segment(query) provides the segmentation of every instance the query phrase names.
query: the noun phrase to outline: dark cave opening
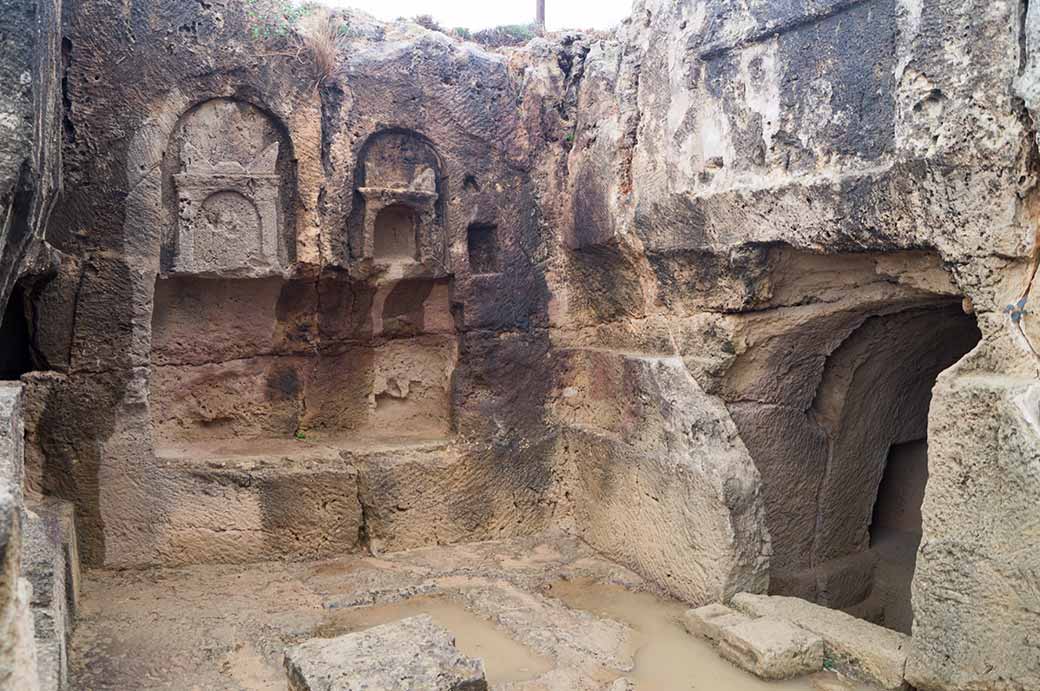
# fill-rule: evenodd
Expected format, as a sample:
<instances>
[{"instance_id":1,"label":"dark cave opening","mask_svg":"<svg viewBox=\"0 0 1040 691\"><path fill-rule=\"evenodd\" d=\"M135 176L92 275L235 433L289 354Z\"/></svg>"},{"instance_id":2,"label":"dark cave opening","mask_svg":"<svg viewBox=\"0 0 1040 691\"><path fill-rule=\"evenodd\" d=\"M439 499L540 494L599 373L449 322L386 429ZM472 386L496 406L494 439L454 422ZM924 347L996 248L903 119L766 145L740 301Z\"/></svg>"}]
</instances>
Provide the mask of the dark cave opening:
<instances>
[{"instance_id":1,"label":"dark cave opening","mask_svg":"<svg viewBox=\"0 0 1040 691\"><path fill-rule=\"evenodd\" d=\"M31 343L31 331L24 287L16 284L6 306L0 326L0 380L17 380L23 375L35 369Z\"/></svg>"}]
</instances>

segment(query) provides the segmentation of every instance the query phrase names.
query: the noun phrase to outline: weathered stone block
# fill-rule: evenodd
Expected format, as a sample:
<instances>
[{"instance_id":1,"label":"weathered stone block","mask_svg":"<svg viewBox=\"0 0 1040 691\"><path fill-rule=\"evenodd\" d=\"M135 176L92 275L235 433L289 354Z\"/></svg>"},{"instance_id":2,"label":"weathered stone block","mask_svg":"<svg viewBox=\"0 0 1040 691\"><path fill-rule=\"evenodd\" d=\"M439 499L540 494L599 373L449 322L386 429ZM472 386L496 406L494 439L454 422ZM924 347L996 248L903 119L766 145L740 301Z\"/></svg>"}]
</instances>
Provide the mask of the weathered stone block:
<instances>
[{"instance_id":1,"label":"weathered stone block","mask_svg":"<svg viewBox=\"0 0 1040 691\"><path fill-rule=\"evenodd\" d=\"M33 586L32 610L35 626L38 674L41 688L47 690L58 690L66 687L68 679L68 649L78 598L79 566L72 504L55 499L27 502L24 514L25 533L22 548L23 573Z\"/></svg>"},{"instance_id":2,"label":"weathered stone block","mask_svg":"<svg viewBox=\"0 0 1040 691\"><path fill-rule=\"evenodd\" d=\"M21 533L20 509L6 481L0 477L0 689L24 689L34 691L39 688L36 676L36 657L33 632L33 622L30 607L32 596L32 586L26 578L20 578L21 557L20 553Z\"/></svg>"},{"instance_id":3,"label":"weathered stone block","mask_svg":"<svg viewBox=\"0 0 1040 691\"><path fill-rule=\"evenodd\" d=\"M456 649L451 633L435 624L429 616L423 615L330 639L313 639L287 650L285 656L285 665L291 691L355 691L377 689L388 691L422 689L426 691L479 691L488 689L482 661L464 656Z\"/></svg>"},{"instance_id":4,"label":"weathered stone block","mask_svg":"<svg viewBox=\"0 0 1040 691\"><path fill-rule=\"evenodd\" d=\"M773 618L786 620L822 638L827 656L832 659L839 670L887 689L897 689L903 687L903 675L910 642L909 636L855 618L843 612L811 603L797 598L740 593L731 600L734 607L752 616Z\"/></svg>"},{"instance_id":5,"label":"weathered stone block","mask_svg":"<svg viewBox=\"0 0 1040 691\"><path fill-rule=\"evenodd\" d=\"M22 409L22 386L20 382L2 381L0 385L0 479L7 479L7 485L17 503L21 503L22 494L24 453L24 427Z\"/></svg>"},{"instance_id":6,"label":"weathered stone block","mask_svg":"<svg viewBox=\"0 0 1040 691\"><path fill-rule=\"evenodd\" d=\"M689 634L706 638L711 641L718 641L723 629L752 620L751 618L720 603L714 603L686 611L683 616L683 624Z\"/></svg>"},{"instance_id":7,"label":"weathered stone block","mask_svg":"<svg viewBox=\"0 0 1040 691\"><path fill-rule=\"evenodd\" d=\"M36 671L37 657L33 631L33 618L30 609L30 602L32 598L32 587L27 579L22 578L17 580L13 599L0 605L0 688L33 691L40 689Z\"/></svg>"},{"instance_id":8,"label":"weathered stone block","mask_svg":"<svg viewBox=\"0 0 1040 691\"><path fill-rule=\"evenodd\" d=\"M523 641L544 658L556 660L558 664L589 674L598 669L629 670L631 653L635 632L624 623L592 616L587 612L567 607L559 600L525 592L520 588L506 583L498 583L490 587L468 587L460 591L467 610L478 613L516 641Z\"/></svg>"},{"instance_id":9,"label":"weathered stone block","mask_svg":"<svg viewBox=\"0 0 1040 691\"><path fill-rule=\"evenodd\" d=\"M803 598L831 608L844 608L859 604L869 596L874 580L874 572L878 559L877 553L872 550L865 550L855 554L823 562L812 568L799 571L795 573L780 573L775 579L771 573L770 586L771 592Z\"/></svg>"},{"instance_id":10,"label":"weathered stone block","mask_svg":"<svg viewBox=\"0 0 1040 691\"><path fill-rule=\"evenodd\" d=\"M369 546L374 553L397 551L425 546L488 539L533 532L546 527L549 515L539 493L530 490L527 475L505 478L486 472L494 459L485 448L431 442L359 451L344 451L344 460L358 469L359 498L364 507ZM545 445L533 444L523 452L524 458L545 452Z\"/></svg>"},{"instance_id":11,"label":"weathered stone block","mask_svg":"<svg viewBox=\"0 0 1040 691\"><path fill-rule=\"evenodd\" d=\"M817 602L828 607L837 608L845 607L861 602L869 595L874 579L874 572L878 559L878 554L870 549L855 554L828 561L818 566L817 581Z\"/></svg>"},{"instance_id":12,"label":"weathered stone block","mask_svg":"<svg viewBox=\"0 0 1040 691\"><path fill-rule=\"evenodd\" d=\"M1034 374L1012 377L971 374L960 366L940 377L934 390L929 423L929 479L923 507L924 532L913 580L913 649L907 664L907 681L922 689L1040 688L1040 628L1036 619L1040 606L1040 523L1037 519L1037 498L1040 493L1040 437L1037 433L1040 389Z\"/></svg>"},{"instance_id":13,"label":"weathered stone block","mask_svg":"<svg viewBox=\"0 0 1040 691\"><path fill-rule=\"evenodd\" d=\"M767 586L769 539L762 522L764 509L758 488L759 476L724 405L703 392L678 357L637 357L624 354L575 349L561 356L557 399L552 406L554 416L563 424L560 440L562 462L575 470L575 519L582 538L602 553L635 570L693 605L722 600L741 590L764 591ZM698 536L713 535L709 541Z\"/></svg>"},{"instance_id":14,"label":"weathered stone block","mask_svg":"<svg viewBox=\"0 0 1040 691\"><path fill-rule=\"evenodd\" d=\"M722 655L735 664L764 679L785 679L805 675L822 669L824 656L824 645L821 638L786 621L767 617L747 621L721 629L718 647Z\"/></svg>"}]
</instances>

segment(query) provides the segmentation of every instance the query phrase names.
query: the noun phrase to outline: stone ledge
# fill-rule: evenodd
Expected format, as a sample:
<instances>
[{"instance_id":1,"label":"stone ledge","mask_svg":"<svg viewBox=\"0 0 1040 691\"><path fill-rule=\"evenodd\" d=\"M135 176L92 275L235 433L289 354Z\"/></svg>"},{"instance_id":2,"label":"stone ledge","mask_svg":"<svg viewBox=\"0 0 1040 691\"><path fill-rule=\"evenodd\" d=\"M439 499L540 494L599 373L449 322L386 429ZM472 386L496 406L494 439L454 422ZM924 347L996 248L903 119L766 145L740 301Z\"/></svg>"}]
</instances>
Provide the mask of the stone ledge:
<instances>
[{"instance_id":1,"label":"stone ledge","mask_svg":"<svg viewBox=\"0 0 1040 691\"><path fill-rule=\"evenodd\" d=\"M825 561L814 568L793 572L771 574L771 590L806 599L831 608L849 608L857 605L868 598L873 584L873 575L878 559L877 553L871 550L866 550L854 554Z\"/></svg>"},{"instance_id":2,"label":"stone ledge","mask_svg":"<svg viewBox=\"0 0 1040 691\"><path fill-rule=\"evenodd\" d=\"M271 560L292 560L329 558L357 551L363 518L357 495L357 471L339 460L270 458L206 464L195 461L166 462L157 467L165 504L161 532L151 561L169 565L200 563L241 563Z\"/></svg>"}]
</instances>

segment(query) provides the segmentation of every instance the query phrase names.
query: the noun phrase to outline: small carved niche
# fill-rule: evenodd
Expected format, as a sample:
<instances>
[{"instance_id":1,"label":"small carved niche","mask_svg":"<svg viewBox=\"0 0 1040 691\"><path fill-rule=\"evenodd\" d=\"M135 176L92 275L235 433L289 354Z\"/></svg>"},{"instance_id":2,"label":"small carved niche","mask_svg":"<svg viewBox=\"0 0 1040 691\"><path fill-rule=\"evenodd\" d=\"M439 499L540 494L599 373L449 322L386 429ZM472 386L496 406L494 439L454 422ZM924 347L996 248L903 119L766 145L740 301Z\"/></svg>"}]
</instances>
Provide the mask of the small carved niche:
<instances>
[{"instance_id":1,"label":"small carved niche","mask_svg":"<svg viewBox=\"0 0 1040 691\"><path fill-rule=\"evenodd\" d=\"M282 130L269 116L254 106L228 99L214 99L201 104L186 113L176 127L164 161L164 198L173 211L169 214L171 227L164 236L163 269L167 273L224 275L277 273L288 261L292 245L283 236L283 228L289 226L287 217L288 181L284 180L291 158L285 156L289 147Z\"/></svg>"},{"instance_id":2,"label":"small carved niche","mask_svg":"<svg viewBox=\"0 0 1040 691\"><path fill-rule=\"evenodd\" d=\"M417 216L413 209L403 204L394 204L381 209L375 218L374 239L374 257L378 260L401 261L415 261L417 257Z\"/></svg>"},{"instance_id":3,"label":"small carved niche","mask_svg":"<svg viewBox=\"0 0 1040 691\"><path fill-rule=\"evenodd\" d=\"M470 272L474 274L493 274L499 272L499 251L497 231L497 226L490 224L480 224L474 223L467 228L467 244Z\"/></svg>"},{"instance_id":4,"label":"small carved niche","mask_svg":"<svg viewBox=\"0 0 1040 691\"><path fill-rule=\"evenodd\" d=\"M432 146L421 134L393 128L372 135L362 148L355 177L361 210L360 235L356 246L362 258L374 260L376 264L409 264L430 267L416 266L412 273L425 274L443 273L446 259L446 246L442 225L441 164Z\"/></svg>"}]
</instances>

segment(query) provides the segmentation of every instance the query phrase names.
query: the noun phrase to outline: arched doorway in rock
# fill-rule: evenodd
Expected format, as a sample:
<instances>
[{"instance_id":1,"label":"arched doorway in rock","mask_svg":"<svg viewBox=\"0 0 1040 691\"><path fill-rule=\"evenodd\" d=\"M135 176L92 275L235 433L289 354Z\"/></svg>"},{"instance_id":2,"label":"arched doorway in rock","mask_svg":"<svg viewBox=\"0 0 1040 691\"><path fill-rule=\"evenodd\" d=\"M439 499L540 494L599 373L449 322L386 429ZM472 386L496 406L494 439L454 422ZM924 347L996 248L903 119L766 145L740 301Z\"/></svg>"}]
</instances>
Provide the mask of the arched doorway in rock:
<instances>
[{"instance_id":1,"label":"arched doorway in rock","mask_svg":"<svg viewBox=\"0 0 1040 691\"><path fill-rule=\"evenodd\" d=\"M962 309L962 299L936 255L922 252L817 256L780 247L771 261L772 303L764 309L735 318L740 345L720 390L760 473L773 552L770 569L770 593L804 598L906 632L912 623L910 589L917 547L921 537L920 509L927 472L928 410L935 379L972 349L981 338L974 316Z\"/></svg>"},{"instance_id":2,"label":"arched doorway in rock","mask_svg":"<svg viewBox=\"0 0 1040 691\"><path fill-rule=\"evenodd\" d=\"M829 439L829 457L819 489L817 504L817 528L812 549L817 598L867 619L909 633L912 622L910 591L916 554L921 537L921 509L927 476L927 427L931 392L938 375L970 351L981 338L974 317L963 312L959 298L913 305L896 312L867 318L828 358L811 413Z\"/></svg>"}]
</instances>

